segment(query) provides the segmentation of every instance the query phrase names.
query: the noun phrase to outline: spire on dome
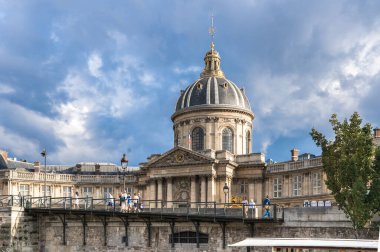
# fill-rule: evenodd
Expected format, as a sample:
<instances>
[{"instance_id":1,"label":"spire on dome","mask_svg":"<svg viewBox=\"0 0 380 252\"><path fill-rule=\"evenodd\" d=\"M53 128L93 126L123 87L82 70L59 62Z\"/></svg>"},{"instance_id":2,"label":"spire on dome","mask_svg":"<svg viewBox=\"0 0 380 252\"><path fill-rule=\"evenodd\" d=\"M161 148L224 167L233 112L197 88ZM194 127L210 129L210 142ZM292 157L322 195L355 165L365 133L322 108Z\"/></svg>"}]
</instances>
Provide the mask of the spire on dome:
<instances>
[{"instance_id":1,"label":"spire on dome","mask_svg":"<svg viewBox=\"0 0 380 252\"><path fill-rule=\"evenodd\" d=\"M211 46L210 51L207 52L204 58L205 63L205 67L203 71L200 76L203 78L204 77L208 77L212 76L219 77L224 77L224 74L220 67L220 58L219 53L213 48L215 47L214 42L215 31L214 22L214 17L212 14L211 19L211 26L209 29L209 33L211 37Z\"/></svg>"}]
</instances>

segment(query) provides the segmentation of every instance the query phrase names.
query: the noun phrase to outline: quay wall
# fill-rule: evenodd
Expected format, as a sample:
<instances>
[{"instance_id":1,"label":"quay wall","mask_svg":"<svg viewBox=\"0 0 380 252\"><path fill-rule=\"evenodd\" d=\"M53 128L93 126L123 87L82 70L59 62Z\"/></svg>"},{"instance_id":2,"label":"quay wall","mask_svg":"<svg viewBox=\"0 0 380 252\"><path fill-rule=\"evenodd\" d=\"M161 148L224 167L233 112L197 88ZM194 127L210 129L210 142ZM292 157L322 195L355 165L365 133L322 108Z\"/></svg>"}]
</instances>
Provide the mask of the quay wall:
<instances>
[{"instance_id":1,"label":"quay wall","mask_svg":"<svg viewBox=\"0 0 380 252\"><path fill-rule=\"evenodd\" d=\"M198 249L195 243L176 243L173 249L168 236L172 233L170 223L164 220L152 222L150 242L151 247L148 247L149 243L147 223L142 219L130 219L128 229L128 239L129 243L127 248L123 240L125 233L125 225L119 217L107 217L105 230L102 217L87 215L85 229L86 245L84 245L84 229L82 220L79 216L67 215L66 240L66 245L63 245L63 226L60 217L54 214L33 216L20 207L0 208L0 251L41 251L64 252L91 251L203 251L247 251L247 248L229 248L223 249L223 239L222 224L211 222L200 222L199 231L208 235L208 243L201 243ZM355 238L355 234L348 220L341 211L335 208L289 208L285 210L283 223L256 223L254 229L254 237L260 237L338 238ZM240 220L226 224L226 244L231 244L242 240L250 236L251 232L250 226ZM187 221L175 223L174 228L174 233L191 231L196 232L194 223ZM365 230L360 233L361 238L378 239L378 230ZM271 251L268 249L255 249L250 251Z\"/></svg>"}]
</instances>

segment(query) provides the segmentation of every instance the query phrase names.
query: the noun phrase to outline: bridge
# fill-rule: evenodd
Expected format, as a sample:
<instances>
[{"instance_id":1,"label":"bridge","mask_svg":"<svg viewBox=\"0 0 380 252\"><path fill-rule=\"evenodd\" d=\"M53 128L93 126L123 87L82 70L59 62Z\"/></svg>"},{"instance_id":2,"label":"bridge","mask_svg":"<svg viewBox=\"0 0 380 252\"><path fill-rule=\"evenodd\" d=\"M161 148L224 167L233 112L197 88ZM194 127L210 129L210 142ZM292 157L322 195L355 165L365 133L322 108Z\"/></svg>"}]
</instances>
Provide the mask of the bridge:
<instances>
[{"instance_id":1,"label":"bridge","mask_svg":"<svg viewBox=\"0 0 380 252\"><path fill-rule=\"evenodd\" d=\"M200 223L218 223L222 231L223 248L226 248L226 226L228 223L239 222L246 224L249 229L251 237L254 237L255 223L281 223L284 219L284 212L282 208L272 204L269 209L270 217L263 219L262 216L266 209L261 205L257 205L253 207L244 204L207 202L168 201L140 200L135 207L131 207L128 211L122 209L119 199L94 198L90 197L79 198L67 197L38 197L15 195L4 195L0 197L0 206L18 206L23 208L28 213L36 216L47 215L53 215L58 217L62 223L63 245L66 245L66 230L69 216L74 216L83 223L83 245L86 245L86 228L89 217L93 217L103 224L103 231L105 246L107 245L107 224L110 218L117 217L123 222L125 229L125 235L123 239L125 246L128 246L128 227L130 222L143 222L146 224L148 247L151 247L152 233L152 222L167 222L170 226L172 238L174 235L174 228L176 223L185 222L189 222L193 223L196 231L196 243L198 249L200 237L199 232ZM174 247L174 239L171 239L171 246Z\"/></svg>"}]
</instances>

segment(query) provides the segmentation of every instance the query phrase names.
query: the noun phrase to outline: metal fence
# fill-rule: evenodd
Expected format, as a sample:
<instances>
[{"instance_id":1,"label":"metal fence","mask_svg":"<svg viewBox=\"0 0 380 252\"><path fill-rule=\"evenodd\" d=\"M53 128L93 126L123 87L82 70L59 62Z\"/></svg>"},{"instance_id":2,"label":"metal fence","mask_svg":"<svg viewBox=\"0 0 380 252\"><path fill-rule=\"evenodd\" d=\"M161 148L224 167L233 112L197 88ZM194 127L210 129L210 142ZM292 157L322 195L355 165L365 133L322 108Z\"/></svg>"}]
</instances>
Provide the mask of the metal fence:
<instances>
[{"instance_id":1,"label":"metal fence","mask_svg":"<svg viewBox=\"0 0 380 252\"><path fill-rule=\"evenodd\" d=\"M275 220L283 218L283 208L276 205L265 206L261 205L252 205L232 203L202 202L173 201L153 200L139 200L138 202L133 200L121 202L120 199L110 198L100 198L84 197L80 198L70 197L37 197L25 196L21 197L15 196L1 196L0 201L12 205L19 205L25 207L26 209L39 208L75 210L100 211L104 211L124 213L132 213L136 214L143 213L148 213L160 215L194 216L209 217L226 217L238 219L261 219L265 218Z\"/></svg>"}]
</instances>

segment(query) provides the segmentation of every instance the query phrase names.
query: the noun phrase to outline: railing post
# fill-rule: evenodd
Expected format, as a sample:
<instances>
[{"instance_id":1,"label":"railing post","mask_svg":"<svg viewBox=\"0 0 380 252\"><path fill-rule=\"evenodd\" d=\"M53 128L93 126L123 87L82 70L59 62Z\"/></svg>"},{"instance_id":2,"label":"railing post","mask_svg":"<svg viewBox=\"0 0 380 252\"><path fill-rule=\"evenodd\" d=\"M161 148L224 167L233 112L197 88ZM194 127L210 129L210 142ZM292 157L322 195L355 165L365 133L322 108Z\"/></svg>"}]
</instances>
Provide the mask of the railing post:
<instances>
[{"instance_id":1,"label":"railing post","mask_svg":"<svg viewBox=\"0 0 380 252\"><path fill-rule=\"evenodd\" d=\"M163 200L160 200L161 204L161 217L163 213Z\"/></svg>"},{"instance_id":2,"label":"railing post","mask_svg":"<svg viewBox=\"0 0 380 252\"><path fill-rule=\"evenodd\" d=\"M277 220L277 205L275 204L273 209L274 211L273 216L274 220L278 221Z\"/></svg>"},{"instance_id":3,"label":"railing post","mask_svg":"<svg viewBox=\"0 0 380 252\"><path fill-rule=\"evenodd\" d=\"M216 202L215 201L213 202L214 206L214 220L215 222L216 214Z\"/></svg>"},{"instance_id":4,"label":"railing post","mask_svg":"<svg viewBox=\"0 0 380 252\"><path fill-rule=\"evenodd\" d=\"M51 208L52 204L51 205L52 201L52 197L50 195L49 200L49 208Z\"/></svg>"},{"instance_id":5,"label":"railing post","mask_svg":"<svg viewBox=\"0 0 380 252\"><path fill-rule=\"evenodd\" d=\"M189 215L190 206L190 204L188 201L187 204L187 219Z\"/></svg>"}]
</instances>

